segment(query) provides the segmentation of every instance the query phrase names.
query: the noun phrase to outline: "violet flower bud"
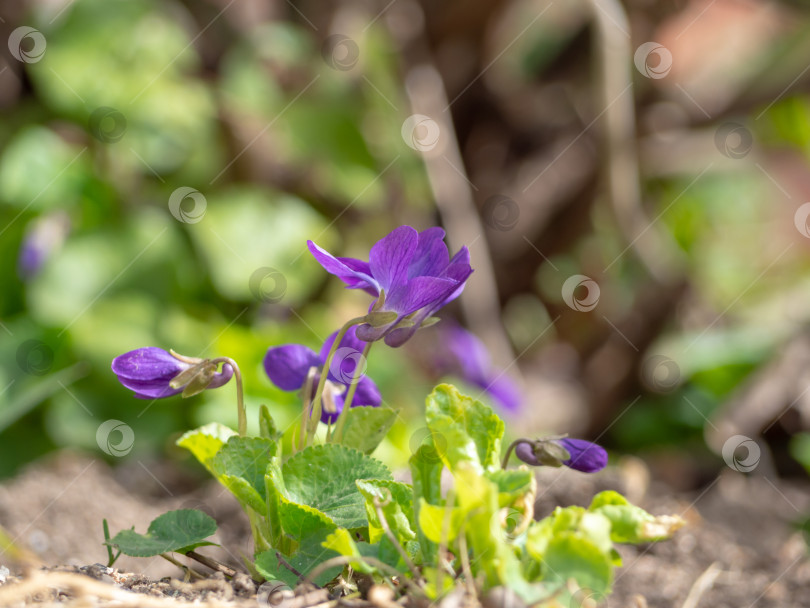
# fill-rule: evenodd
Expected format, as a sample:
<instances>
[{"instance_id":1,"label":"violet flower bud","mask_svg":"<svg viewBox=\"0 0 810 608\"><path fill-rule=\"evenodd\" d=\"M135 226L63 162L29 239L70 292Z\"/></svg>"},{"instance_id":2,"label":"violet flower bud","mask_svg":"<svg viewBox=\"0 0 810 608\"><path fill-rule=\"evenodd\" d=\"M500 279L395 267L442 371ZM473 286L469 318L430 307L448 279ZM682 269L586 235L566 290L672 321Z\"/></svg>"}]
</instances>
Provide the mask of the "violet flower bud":
<instances>
[{"instance_id":1,"label":"violet flower bud","mask_svg":"<svg viewBox=\"0 0 810 608\"><path fill-rule=\"evenodd\" d=\"M607 453L601 446L585 440L566 438L555 438L551 439L539 439L535 441L522 441L515 446L515 454L522 461L532 466L553 466L558 467L562 465L575 470L587 473L593 473L602 470L607 464Z\"/></svg>"},{"instance_id":2,"label":"violet flower bud","mask_svg":"<svg viewBox=\"0 0 810 608\"><path fill-rule=\"evenodd\" d=\"M117 357L112 362L112 370L117 375L119 382L134 392L137 399L155 399L168 397L181 393L187 396L208 388L217 388L227 383L233 375L233 368L224 364L222 371L214 373L208 360L180 357L156 347L145 347L128 352ZM172 381L182 374L183 383L179 385ZM193 368L199 368L199 373L194 373ZM192 391L184 390L190 386Z\"/></svg>"}]
</instances>

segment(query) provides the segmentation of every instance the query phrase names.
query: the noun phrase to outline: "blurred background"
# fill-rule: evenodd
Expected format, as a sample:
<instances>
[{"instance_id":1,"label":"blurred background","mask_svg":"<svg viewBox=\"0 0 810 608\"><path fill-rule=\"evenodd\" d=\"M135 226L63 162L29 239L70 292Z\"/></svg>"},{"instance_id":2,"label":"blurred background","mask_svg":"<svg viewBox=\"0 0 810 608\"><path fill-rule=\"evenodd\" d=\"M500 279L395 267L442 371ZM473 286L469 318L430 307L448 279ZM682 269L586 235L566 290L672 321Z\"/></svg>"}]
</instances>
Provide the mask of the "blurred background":
<instances>
[{"instance_id":1,"label":"blurred background","mask_svg":"<svg viewBox=\"0 0 810 608\"><path fill-rule=\"evenodd\" d=\"M810 9L801 2L506 0L470 3L263 1L38 0L2 2L0 16L0 145L0 477L11 477L24 465L59 448L83 449L115 463L164 459L188 461L172 444L183 430L215 420L236 426L232 385L185 400L138 401L109 370L114 356L142 346L158 346L192 356L231 356L242 365L253 431L259 403L267 403L283 428L299 415L296 395L274 389L260 362L268 346L299 341L314 349L345 320L366 311L368 299L325 273L304 248L308 238L335 254L366 258L371 245L398 225L444 226L452 253L468 245L475 270L463 297L441 313L446 320L400 349L374 348L368 370L389 404L403 413L380 455L403 465L420 435L419 411L432 384L447 377L500 410L512 435L566 432L598 441L616 455L635 454L678 490L700 488L724 468L798 477L810 463L810 335L806 329L810 311L810 88ZM453 375L442 328L458 322L479 337L492 354L488 376L512 383L522 397L506 406L480 390L475 378ZM97 439L97 429L111 418L133 429L133 441L116 452Z\"/></svg>"}]
</instances>

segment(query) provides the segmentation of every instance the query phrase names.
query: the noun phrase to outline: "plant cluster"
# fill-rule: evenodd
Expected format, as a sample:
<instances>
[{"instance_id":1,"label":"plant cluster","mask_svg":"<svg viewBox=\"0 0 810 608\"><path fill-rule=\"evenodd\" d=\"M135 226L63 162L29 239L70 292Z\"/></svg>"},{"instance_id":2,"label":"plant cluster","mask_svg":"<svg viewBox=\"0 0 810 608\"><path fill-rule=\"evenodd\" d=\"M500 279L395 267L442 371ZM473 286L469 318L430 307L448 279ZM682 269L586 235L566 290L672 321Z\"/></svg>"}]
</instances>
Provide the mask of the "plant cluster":
<instances>
[{"instance_id":1,"label":"plant cluster","mask_svg":"<svg viewBox=\"0 0 810 608\"><path fill-rule=\"evenodd\" d=\"M426 400L424 438L409 460L410 483L396 480L387 466L371 456L394 422L398 412L383 406L378 387L365 375L363 362L374 342L400 347L418 330L435 322L434 312L459 295L472 271L466 247L451 258L439 227L420 232L403 225L371 247L368 261L333 256L310 241L310 251L327 271L339 277L349 288L363 290L373 297L368 313L347 322L316 352L301 344L271 346L263 361L268 376L280 389L301 392L302 421L292 429L292 453L282 454L282 436L266 406L260 407L259 436L248 436L239 368L230 358L194 359L149 346L117 357L112 366L122 383L142 399L193 395L236 379L239 416L238 431L215 422L186 433L178 441L241 503L251 523L255 553L245 564L255 580L278 581L293 588L304 581L316 585L340 584L340 591L353 590L363 579L389 585L392 590L434 600L454 591L479 595L505 585L526 603L549 605L609 593L615 567L622 563L614 543L644 543L666 538L683 523L677 517L654 517L612 490L595 495L589 507L559 507L543 520L533 518L538 488L531 466L564 466L591 474L607 465L606 450L590 442L562 437L515 440L503 453L504 421L487 405L446 384L438 385ZM175 552L203 559L196 551L217 530L214 520L201 511L187 509L166 513L153 521L145 535L127 529L106 540L109 547L132 556L164 555ZM523 464L514 469L507 466L513 452ZM474 347L468 356L480 358ZM316 434L321 423L327 432Z\"/></svg>"}]
</instances>

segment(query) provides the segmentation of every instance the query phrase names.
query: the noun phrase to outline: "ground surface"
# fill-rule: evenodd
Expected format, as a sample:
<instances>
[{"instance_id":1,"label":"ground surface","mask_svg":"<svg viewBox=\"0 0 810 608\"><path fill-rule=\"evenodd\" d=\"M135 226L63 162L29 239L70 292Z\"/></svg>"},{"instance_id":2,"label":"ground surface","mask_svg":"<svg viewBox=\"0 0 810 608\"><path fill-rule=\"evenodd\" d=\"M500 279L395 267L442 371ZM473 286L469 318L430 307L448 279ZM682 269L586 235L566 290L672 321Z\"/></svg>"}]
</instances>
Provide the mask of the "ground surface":
<instances>
[{"instance_id":1,"label":"ground surface","mask_svg":"<svg viewBox=\"0 0 810 608\"><path fill-rule=\"evenodd\" d=\"M214 484L182 493L184 483L170 467L140 462L112 471L104 462L68 453L34 465L0 488L0 523L26 554L14 556L9 552L0 555L0 564L12 571L0 588L0 606L43 604L89 606L112 604L120 606L167 606L193 602L208 606L257 605L256 587L245 578L227 583L221 576L185 583L178 568L160 559L120 559L114 571L93 564L106 562L100 520L107 517L112 533L131 526L143 532L152 518L171 508L201 508L216 518L221 527L214 539L228 547L230 553L210 547L203 551L237 567L240 553L250 554L247 527L234 501ZM647 471L638 461L629 461L625 466L592 477L565 470L544 471L541 476L537 515L545 515L557 504L587 504L594 493L604 489L620 489L654 514L680 514L689 524L671 541L650 546L621 548L625 566L618 571L614 594L601 605L613 607L700 607L723 608L810 606L810 562L802 535L790 524L810 509L810 488L762 477L746 476L727 469L699 492L675 494L666 487L647 483ZM289 607L322 604L327 597L298 598ZM266 597L258 597L258 605L268 604Z\"/></svg>"}]
</instances>

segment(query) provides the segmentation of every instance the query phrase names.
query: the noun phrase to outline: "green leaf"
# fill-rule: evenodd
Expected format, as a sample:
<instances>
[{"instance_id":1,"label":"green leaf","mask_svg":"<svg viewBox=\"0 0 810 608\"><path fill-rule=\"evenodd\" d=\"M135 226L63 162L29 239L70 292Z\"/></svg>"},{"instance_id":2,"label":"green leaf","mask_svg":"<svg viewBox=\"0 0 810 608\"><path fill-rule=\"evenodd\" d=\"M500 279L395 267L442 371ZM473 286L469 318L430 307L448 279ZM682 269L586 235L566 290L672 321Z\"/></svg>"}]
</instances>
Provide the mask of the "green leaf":
<instances>
[{"instance_id":1,"label":"green leaf","mask_svg":"<svg viewBox=\"0 0 810 608\"><path fill-rule=\"evenodd\" d=\"M383 407L360 406L352 407L344 414L346 418L341 443L369 454L373 452L386 435L388 431L394 423L398 414L395 410Z\"/></svg>"},{"instance_id":2,"label":"green leaf","mask_svg":"<svg viewBox=\"0 0 810 608\"><path fill-rule=\"evenodd\" d=\"M486 474L486 478L493 482L497 487L499 494L499 503L502 508L511 504L517 499L531 490L532 483L534 479L534 473L527 469L510 469L508 470L501 470Z\"/></svg>"},{"instance_id":3,"label":"green leaf","mask_svg":"<svg viewBox=\"0 0 810 608\"><path fill-rule=\"evenodd\" d=\"M384 480L358 480L354 483L365 499L365 506L369 524L369 543L377 543L384 535L384 531L378 517L374 503L375 497L382 504L381 510L393 534L401 544L416 538L413 522L413 489L410 485L399 482Z\"/></svg>"},{"instance_id":4,"label":"green leaf","mask_svg":"<svg viewBox=\"0 0 810 608\"><path fill-rule=\"evenodd\" d=\"M259 415L260 435L261 437L277 441L282 437L283 433L279 430L266 405L262 404L260 407Z\"/></svg>"},{"instance_id":5,"label":"green leaf","mask_svg":"<svg viewBox=\"0 0 810 608\"><path fill-rule=\"evenodd\" d=\"M234 434L223 444L221 436L233 431L225 427L207 425L201 429L187 433L176 443L190 450L205 466L217 480L229 490L243 506L249 507L262 515L267 515L267 497L264 478L268 466L275 455L277 448L276 442L262 437L240 437ZM201 432L204 428L212 434ZM220 436L213 435L220 432Z\"/></svg>"},{"instance_id":6,"label":"green leaf","mask_svg":"<svg viewBox=\"0 0 810 608\"><path fill-rule=\"evenodd\" d=\"M530 555L535 559L541 561L545 560L545 554L550 541L560 534L570 532L580 534L598 547L600 551L606 555L610 555L613 549L611 537L611 523L603 514L587 511L577 505L564 508L558 506L552 514L538 522L532 523L528 530L526 547Z\"/></svg>"},{"instance_id":7,"label":"green leaf","mask_svg":"<svg viewBox=\"0 0 810 608\"><path fill-rule=\"evenodd\" d=\"M426 416L428 426L434 436L433 441L439 455L447 467L454 471L461 462L469 462L479 474L488 471L496 471L500 469L501 440L504 432L504 423L489 406L460 394L456 388L450 385L443 384L436 387L427 400Z\"/></svg>"},{"instance_id":8,"label":"green leaf","mask_svg":"<svg viewBox=\"0 0 810 608\"><path fill-rule=\"evenodd\" d=\"M595 496L589 508L591 512L601 514L609 520L611 525L611 541L618 543L642 543L667 539L685 523L681 517L668 515L654 516L637 506L631 504L620 494L614 491L604 491Z\"/></svg>"},{"instance_id":9,"label":"green leaf","mask_svg":"<svg viewBox=\"0 0 810 608\"><path fill-rule=\"evenodd\" d=\"M215 475L210 465L212 459L229 438L237 434L235 431L221 424L214 422L185 433L176 441L176 445L188 449L200 463L204 465L208 471Z\"/></svg>"},{"instance_id":10,"label":"green leaf","mask_svg":"<svg viewBox=\"0 0 810 608\"><path fill-rule=\"evenodd\" d=\"M423 534L431 541L437 544L441 542L444 527L447 526L447 533L446 542L452 542L455 540L464 521L465 517L465 512L461 509L457 507L432 505L420 498L419 513L419 527Z\"/></svg>"},{"instance_id":11,"label":"green leaf","mask_svg":"<svg viewBox=\"0 0 810 608\"><path fill-rule=\"evenodd\" d=\"M609 591L613 577L613 569L611 557L600 550L598 546L585 536L574 532L562 532L557 534L550 540L543 559L544 580L563 583L570 578L575 579L580 587L602 594Z\"/></svg>"},{"instance_id":12,"label":"green leaf","mask_svg":"<svg viewBox=\"0 0 810 608\"><path fill-rule=\"evenodd\" d=\"M149 557L168 552L177 552L184 553L200 546L215 544L204 540L216 532L217 526L215 521L205 513L194 509L183 509L165 513L151 522L146 534L140 534L132 530L123 530L109 541L109 545L116 547L122 552L133 557Z\"/></svg>"},{"instance_id":13,"label":"green leaf","mask_svg":"<svg viewBox=\"0 0 810 608\"><path fill-rule=\"evenodd\" d=\"M304 577L322 562L336 556L336 552L323 546L328 536L336 530L335 523L325 515L310 507L293 503L281 498L280 519L285 532L298 542L298 547L292 555L286 556L273 549L261 553L256 556L255 565L257 569L265 578L281 580L293 588L299 583L299 576L287 567L284 562ZM342 568L338 566L327 570L315 578L314 583L324 585L341 572Z\"/></svg>"},{"instance_id":14,"label":"green leaf","mask_svg":"<svg viewBox=\"0 0 810 608\"><path fill-rule=\"evenodd\" d=\"M444 466L432 442L432 436L428 436L409 460L409 464L413 485L413 496L414 518L417 522L420 518L419 510L423 501L429 504L436 505L441 504L441 472ZM429 540L419 526L417 526L417 533L425 562L434 564L437 554L437 545Z\"/></svg>"},{"instance_id":15,"label":"green leaf","mask_svg":"<svg viewBox=\"0 0 810 608\"><path fill-rule=\"evenodd\" d=\"M474 574L483 573L489 586L506 585L528 601L536 596L536 591L525 579L513 546L507 542L505 531L501 524L498 500L498 488L495 484L478 473L471 463L460 463L454 475L457 504L464 515L463 531L468 541L473 555L478 556L473 565Z\"/></svg>"},{"instance_id":16,"label":"green leaf","mask_svg":"<svg viewBox=\"0 0 810 608\"><path fill-rule=\"evenodd\" d=\"M359 572L366 574L370 574L375 573L376 569L367 565L362 559L363 556L348 530L339 527L336 531L329 535L322 544L324 548L334 551L343 556L358 558L351 562L352 567Z\"/></svg>"},{"instance_id":17,"label":"green leaf","mask_svg":"<svg viewBox=\"0 0 810 608\"><path fill-rule=\"evenodd\" d=\"M365 499L355 485L355 479L384 479L391 480L391 473L385 465L361 452L343 445L335 444L325 444L308 447L297 453L284 463L282 470L287 499L296 503L313 507L330 517L338 526L350 529L362 528L368 525L365 509Z\"/></svg>"},{"instance_id":18,"label":"green leaf","mask_svg":"<svg viewBox=\"0 0 810 608\"><path fill-rule=\"evenodd\" d=\"M239 477L245 480L264 497L264 477L266 470L277 450L277 443L264 437L246 437L232 436L227 442L217 453L212 462L212 466L219 475L229 475Z\"/></svg>"}]
</instances>

